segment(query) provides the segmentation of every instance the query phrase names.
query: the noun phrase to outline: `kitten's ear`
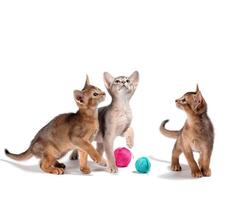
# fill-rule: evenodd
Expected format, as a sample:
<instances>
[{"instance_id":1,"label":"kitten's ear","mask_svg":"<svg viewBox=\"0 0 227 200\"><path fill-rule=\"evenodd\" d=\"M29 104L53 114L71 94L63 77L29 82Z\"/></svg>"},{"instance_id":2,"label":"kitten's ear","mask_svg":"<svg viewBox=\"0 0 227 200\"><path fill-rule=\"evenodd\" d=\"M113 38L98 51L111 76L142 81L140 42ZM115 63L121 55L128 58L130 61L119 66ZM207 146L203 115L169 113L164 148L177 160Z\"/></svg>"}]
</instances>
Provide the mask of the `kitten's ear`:
<instances>
[{"instance_id":1,"label":"kitten's ear","mask_svg":"<svg viewBox=\"0 0 227 200\"><path fill-rule=\"evenodd\" d=\"M83 89L87 88L90 84L90 81L88 75L86 73L86 79L85 84Z\"/></svg>"},{"instance_id":2,"label":"kitten's ear","mask_svg":"<svg viewBox=\"0 0 227 200\"><path fill-rule=\"evenodd\" d=\"M197 111L195 112L199 111L204 104L205 102L201 93L200 90L196 90L198 91L196 93L193 97L194 102L193 103L194 111Z\"/></svg>"},{"instance_id":3,"label":"kitten's ear","mask_svg":"<svg viewBox=\"0 0 227 200\"><path fill-rule=\"evenodd\" d=\"M199 85L197 83L196 88L196 92L197 94L200 90L199 89Z\"/></svg>"},{"instance_id":4,"label":"kitten's ear","mask_svg":"<svg viewBox=\"0 0 227 200\"><path fill-rule=\"evenodd\" d=\"M197 83L196 88L196 92L197 96L198 96L203 99L203 97L198 85Z\"/></svg>"},{"instance_id":5,"label":"kitten's ear","mask_svg":"<svg viewBox=\"0 0 227 200\"><path fill-rule=\"evenodd\" d=\"M136 88L139 82L139 72L138 71L134 71L130 77L129 78L130 80L134 85Z\"/></svg>"},{"instance_id":6,"label":"kitten's ear","mask_svg":"<svg viewBox=\"0 0 227 200\"><path fill-rule=\"evenodd\" d=\"M110 73L106 72L105 71L103 75L105 87L108 89L108 87L109 89L114 80L114 78Z\"/></svg>"},{"instance_id":7,"label":"kitten's ear","mask_svg":"<svg viewBox=\"0 0 227 200\"><path fill-rule=\"evenodd\" d=\"M80 104L84 104L84 95L81 91L77 90L75 90L74 93L74 98L76 102L76 103Z\"/></svg>"}]
</instances>

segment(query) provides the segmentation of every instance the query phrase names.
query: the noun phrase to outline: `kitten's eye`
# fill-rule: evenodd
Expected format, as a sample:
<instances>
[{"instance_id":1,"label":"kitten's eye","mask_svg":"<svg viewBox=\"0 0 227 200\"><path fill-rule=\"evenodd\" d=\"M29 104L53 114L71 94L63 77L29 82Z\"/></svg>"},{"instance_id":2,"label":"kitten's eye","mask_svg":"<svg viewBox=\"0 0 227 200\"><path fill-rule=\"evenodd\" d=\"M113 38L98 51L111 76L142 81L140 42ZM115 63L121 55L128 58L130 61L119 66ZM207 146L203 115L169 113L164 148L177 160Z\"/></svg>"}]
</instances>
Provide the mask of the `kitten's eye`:
<instances>
[{"instance_id":1,"label":"kitten's eye","mask_svg":"<svg viewBox=\"0 0 227 200\"><path fill-rule=\"evenodd\" d=\"M130 80L128 79L125 81L128 83L130 83Z\"/></svg>"},{"instance_id":2,"label":"kitten's eye","mask_svg":"<svg viewBox=\"0 0 227 200\"><path fill-rule=\"evenodd\" d=\"M184 99L182 99L183 104L185 102L187 101Z\"/></svg>"},{"instance_id":3,"label":"kitten's eye","mask_svg":"<svg viewBox=\"0 0 227 200\"><path fill-rule=\"evenodd\" d=\"M119 80L115 80L115 83L119 83L120 81Z\"/></svg>"},{"instance_id":4,"label":"kitten's eye","mask_svg":"<svg viewBox=\"0 0 227 200\"><path fill-rule=\"evenodd\" d=\"M98 96L98 93L94 92L96 93L93 93L93 96Z\"/></svg>"}]
</instances>

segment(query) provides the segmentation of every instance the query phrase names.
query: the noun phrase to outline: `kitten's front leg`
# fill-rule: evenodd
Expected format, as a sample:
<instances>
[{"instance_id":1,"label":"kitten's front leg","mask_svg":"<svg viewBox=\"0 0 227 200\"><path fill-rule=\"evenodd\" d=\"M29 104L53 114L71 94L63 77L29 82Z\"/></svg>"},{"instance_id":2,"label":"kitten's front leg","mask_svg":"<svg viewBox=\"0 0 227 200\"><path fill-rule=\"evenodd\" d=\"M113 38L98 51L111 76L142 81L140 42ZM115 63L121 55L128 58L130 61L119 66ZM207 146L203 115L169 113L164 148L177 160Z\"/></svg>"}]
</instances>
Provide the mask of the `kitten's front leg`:
<instances>
[{"instance_id":1,"label":"kitten's front leg","mask_svg":"<svg viewBox=\"0 0 227 200\"><path fill-rule=\"evenodd\" d=\"M111 173L117 173L118 171L118 169L115 163L115 161L113 149L113 144L114 138L110 137L107 136L106 139L105 137L103 142L106 155L108 164L107 165L107 171Z\"/></svg>"},{"instance_id":2,"label":"kitten's front leg","mask_svg":"<svg viewBox=\"0 0 227 200\"><path fill-rule=\"evenodd\" d=\"M193 177L198 178L202 177L202 173L194 159L193 154L193 152L190 146L186 141L182 146L183 152L186 158L191 169L191 173Z\"/></svg>"},{"instance_id":3,"label":"kitten's front leg","mask_svg":"<svg viewBox=\"0 0 227 200\"><path fill-rule=\"evenodd\" d=\"M80 168L81 172L85 174L89 174L91 171L87 164L87 162L88 154L85 152L81 150L78 150L79 156Z\"/></svg>"},{"instance_id":4,"label":"kitten's front leg","mask_svg":"<svg viewBox=\"0 0 227 200\"><path fill-rule=\"evenodd\" d=\"M205 148L202 148L202 150L200 154L199 164L201 171L204 177L205 176L211 176L211 170L209 166L210 164L211 151L212 152L209 148L208 150L206 146Z\"/></svg>"},{"instance_id":5,"label":"kitten's front leg","mask_svg":"<svg viewBox=\"0 0 227 200\"><path fill-rule=\"evenodd\" d=\"M124 135L126 139L126 143L129 148L132 148L134 145L134 132L132 127L130 127L124 132L123 136Z\"/></svg>"},{"instance_id":6,"label":"kitten's front leg","mask_svg":"<svg viewBox=\"0 0 227 200\"><path fill-rule=\"evenodd\" d=\"M100 155L102 159L100 165L103 166L107 166L106 161L103 157L104 147L103 143L97 142L97 148L96 149L97 151Z\"/></svg>"},{"instance_id":7,"label":"kitten's front leg","mask_svg":"<svg viewBox=\"0 0 227 200\"><path fill-rule=\"evenodd\" d=\"M101 164L101 156L99 154L89 142L79 137L72 136L71 138L71 142L75 145L76 148L80 148L81 149L90 155L90 156L95 162L99 164L100 162Z\"/></svg>"}]
</instances>

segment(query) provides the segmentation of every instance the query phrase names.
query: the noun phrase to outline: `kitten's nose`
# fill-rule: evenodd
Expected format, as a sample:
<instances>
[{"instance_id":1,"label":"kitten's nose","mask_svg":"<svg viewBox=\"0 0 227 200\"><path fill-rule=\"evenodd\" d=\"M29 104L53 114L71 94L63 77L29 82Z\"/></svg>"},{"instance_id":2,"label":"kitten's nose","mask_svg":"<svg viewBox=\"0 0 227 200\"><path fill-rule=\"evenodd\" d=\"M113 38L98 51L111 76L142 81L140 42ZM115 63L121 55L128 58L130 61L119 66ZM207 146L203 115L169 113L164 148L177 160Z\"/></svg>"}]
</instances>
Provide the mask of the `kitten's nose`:
<instances>
[{"instance_id":1,"label":"kitten's nose","mask_svg":"<svg viewBox=\"0 0 227 200\"><path fill-rule=\"evenodd\" d=\"M127 81L122 81L123 84L127 83L125 82Z\"/></svg>"},{"instance_id":2,"label":"kitten's nose","mask_svg":"<svg viewBox=\"0 0 227 200\"><path fill-rule=\"evenodd\" d=\"M175 101L177 104L178 100L178 99L176 99Z\"/></svg>"}]
</instances>

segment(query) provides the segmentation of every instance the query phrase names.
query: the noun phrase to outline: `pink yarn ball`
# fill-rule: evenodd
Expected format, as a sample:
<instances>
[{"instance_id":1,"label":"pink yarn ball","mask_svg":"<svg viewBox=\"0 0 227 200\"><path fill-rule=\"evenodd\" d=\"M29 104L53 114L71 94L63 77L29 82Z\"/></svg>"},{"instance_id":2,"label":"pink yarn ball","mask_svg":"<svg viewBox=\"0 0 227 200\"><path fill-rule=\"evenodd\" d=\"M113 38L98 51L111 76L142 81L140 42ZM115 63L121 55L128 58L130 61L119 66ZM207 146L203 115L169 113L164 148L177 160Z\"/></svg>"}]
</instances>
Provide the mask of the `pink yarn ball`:
<instances>
[{"instance_id":1,"label":"pink yarn ball","mask_svg":"<svg viewBox=\"0 0 227 200\"><path fill-rule=\"evenodd\" d=\"M117 167L127 167L129 164L131 160L132 156L132 154L127 148L123 147L124 148L117 148L114 152L115 158L115 162Z\"/></svg>"}]
</instances>

